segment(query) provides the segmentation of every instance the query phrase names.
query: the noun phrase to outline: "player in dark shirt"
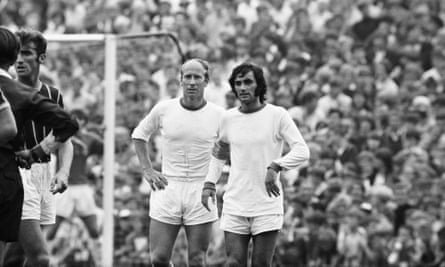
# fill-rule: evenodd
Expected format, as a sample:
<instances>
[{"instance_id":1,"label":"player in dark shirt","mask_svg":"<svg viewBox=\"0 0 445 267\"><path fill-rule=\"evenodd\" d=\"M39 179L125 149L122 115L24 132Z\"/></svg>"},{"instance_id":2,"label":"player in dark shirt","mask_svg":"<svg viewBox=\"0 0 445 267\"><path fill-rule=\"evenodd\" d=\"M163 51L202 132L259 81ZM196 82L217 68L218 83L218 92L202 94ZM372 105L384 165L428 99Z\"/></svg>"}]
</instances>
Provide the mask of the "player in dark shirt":
<instances>
[{"instance_id":1,"label":"player in dark shirt","mask_svg":"<svg viewBox=\"0 0 445 267\"><path fill-rule=\"evenodd\" d=\"M0 130L0 144L4 144L16 136L17 132L17 128L16 126L14 117L9 103L5 98L0 88L0 125L2 125L1 129Z\"/></svg>"},{"instance_id":2,"label":"player in dark shirt","mask_svg":"<svg viewBox=\"0 0 445 267\"><path fill-rule=\"evenodd\" d=\"M0 144L0 240L10 242L17 241L19 237L19 228L22 233L28 229L23 229L24 225L20 223L22 213L23 195L23 186L19 171L18 164L29 167L35 162L39 162L45 158L59 146L67 141L78 129L78 124L58 105L48 98L41 95L35 90L23 84L13 80L7 71L11 65L15 63L21 48L19 39L10 30L0 26L0 87L12 108L18 131L17 137L5 144ZM24 130L26 123L31 120L52 130L52 134L37 145L24 149ZM35 266L49 266L49 257L36 257L39 251L25 250L28 257L28 264ZM62 189L54 187L55 191ZM16 158L21 159L16 162Z\"/></svg>"},{"instance_id":3,"label":"player in dark shirt","mask_svg":"<svg viewBox=\"0 0 445 267\"><path fill-rule=\"evenodd\" d=\"M69 220L75 215L79 216L83 222L91 238L97 239L100 233L97 221L97 208L94 197L94 191L88 179L88 175L87 160L90 155L98 154L102 154L102 148L103 142L100 136L92 132L87 129L88 118L86 113L81 110L75 109L71 113L79 122L80 129L71 139L73 144L74 152L73 160L68 181L69 187L65 193L56 196L57 203L56 212L56 224L48 230L48 239L52 240L55 236L59 227L64 220Z\"/></svg>"}]
</instances>

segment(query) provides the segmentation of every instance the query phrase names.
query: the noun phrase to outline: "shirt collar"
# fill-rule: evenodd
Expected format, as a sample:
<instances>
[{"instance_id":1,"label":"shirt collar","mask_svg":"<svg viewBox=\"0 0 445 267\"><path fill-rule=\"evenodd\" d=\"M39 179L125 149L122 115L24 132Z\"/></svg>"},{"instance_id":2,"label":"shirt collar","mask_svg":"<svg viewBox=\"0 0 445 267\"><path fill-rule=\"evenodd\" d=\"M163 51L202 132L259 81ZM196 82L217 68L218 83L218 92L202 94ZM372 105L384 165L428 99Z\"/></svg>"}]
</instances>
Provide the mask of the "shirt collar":
<instances>
[{"instance_id":1,"label":"shirt collar","mask_svg":"<svg viewBox=\"0 0 445 267\"><path fill-rule=\"evenodd\" d=\"M0 68L0 76L2 76L12 79L12 77L8 72L3 69Z\"/></svg>"}]
</instances>

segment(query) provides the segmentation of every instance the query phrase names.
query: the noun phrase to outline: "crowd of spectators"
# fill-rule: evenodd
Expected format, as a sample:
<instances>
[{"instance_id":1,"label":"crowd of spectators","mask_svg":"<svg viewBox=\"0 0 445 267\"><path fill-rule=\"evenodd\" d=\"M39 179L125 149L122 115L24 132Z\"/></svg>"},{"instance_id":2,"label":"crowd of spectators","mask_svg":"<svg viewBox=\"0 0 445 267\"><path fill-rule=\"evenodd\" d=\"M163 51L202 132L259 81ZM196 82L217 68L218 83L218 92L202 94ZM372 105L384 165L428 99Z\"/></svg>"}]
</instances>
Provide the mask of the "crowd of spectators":
<instances>
[{"instance_id":1,"label":"crowd of spectators","mask_svg":"<svg viewBox=\"0 0 445 267\"><path fill-rule=\"evenodd\" d=\"M163 1L151 0L52 0L38 1L11 0L0 2L0 24L13 28L32 27L49 34L76 33L112 33L121 34L168 31L176 36L185 55L207 59L211 64L211 81L206 93L207 99L228 108L237 105L227 81L231 68L237 63L248 60L263 66L268 80L267 101L287 108L311 149L311 161L301 169L284 172L281 179L285 185L285 221L274 260L275 266L344 267L440 267L445 265L445 105L445 2L438 0L233 0L222 1L190 0ZM115 253L116 266L144 266L149 262L148 245L148 215L150 191L142 179L130 140L130 133L140 119L160 100L178 96L180 56L171 41L160 39L120 41L118 55L119 88L117 101L115 214L116 218ZM62 88L67 108L84 110L88 114L90 131L103 134L103 46L89 44L65 45L51 44L44 78ZM75 218L61 227L52 253L60 266L88 266L97 253L97 247L92 247L82 226ZM224 259L223 235L215 224L215 233L209 253L210 266L222 266ZM92 156L89 160L91 182L97 192L97 202L101 205L102 166L100 157ZM176 244L173 260L176 266L184 266L185 247L182 234ZM152 161L159 167L160 158L156 137L152 141ZM224 191L224 179L220 180L218 192L220 201Z\"/></svg>"}]
</instances>

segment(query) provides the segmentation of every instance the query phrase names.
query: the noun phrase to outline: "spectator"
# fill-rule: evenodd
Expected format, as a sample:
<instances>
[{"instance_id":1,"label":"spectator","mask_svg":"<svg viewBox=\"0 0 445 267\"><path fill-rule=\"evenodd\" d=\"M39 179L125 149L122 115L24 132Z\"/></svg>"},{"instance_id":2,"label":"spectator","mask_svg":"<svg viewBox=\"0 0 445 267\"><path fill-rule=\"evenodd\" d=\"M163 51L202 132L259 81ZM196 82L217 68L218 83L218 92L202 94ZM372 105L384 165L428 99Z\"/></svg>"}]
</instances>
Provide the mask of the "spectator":
<instances>
[{"instance_id":1,"label":"spectator","mask_svg":"<svg viewBox=\"0 0 445 267\"><path fill-rule=\"evenodd\" d=\"M111 33L124 30L134 33L169 29L176 36L187 55L204 55L210 60L216 71L211 73L213 80L227 81L228 72L233 66L249 60L266 65L265 72L271 89L267 97L268 102L286 106L312 149L310 164L283 174L282 180L293 187L284 197L287 229L283 229L274 261L285 266L305 266L310 258L304 237L309 235L304 220L315 209L320 210L338 237L338 227L347 210L369 204L370 210L360 210L364 215L358 226L366 229L368 246L375 256L363 261L363 266L390 266L388 259L393 248L381 248L383 244L392 244L393 236L410 221L412 211L422 209L429 215L437 214L443 198L438 192L445 170L442 166L444 133L443 92L445 31L443 25L445 5L438 1L371 1L365 0L271 1L243 0L224 3L200 0L192 1L92 1L27 1L9 0L1 6L1 23L14 29L26 25L38 25L42 31L61 33ZM135 119L146 115L159 100L175 94L167 89L179 75L177 67L180 60L169 41L153 39L119 41L118 77L133 77L133 82L123 83L118 101L116 125L131 131L135 126ZM87 128L103 135L103 49L99 46L80 44L51 44L47 65L55 84L68 91L64 92L67 108L85 107L90 120ZM126 167L119 170L116 191L118 195L134 194L144 201L115 200L120 209L135 207L148 213L149 206L147 184L141 182L141 175ZM101 198L102 156L91 153L87 156L89 178L93 178L98 204ZM215 99L227 108L239 106L234 95L216 89L228 84L215 84ZM150 143L150 157L156 166L160 166L159 142L156 136ZM132 165L131 147L116 153L121 166ZM180 265L185 249L181 245L175 250L174 263ZM432 264L440 262L440 252L435 249L437 244L433 239L432 245L435 258ZM323 179L314 179L313 169L324 169ZM440 229L440 219L435 219L433 231ZM115 259L124 259L130 265L131 259L123 254ZM418 237L418 227L412 227L413 236ZM336 111L327 116L332 108L340 109L342 115ZM370 220L370 215L378 216L378 221ZM331 90L330 82L340 84ZM129 221L137 221L132 215Z\"/></svg>"}]
</instances>

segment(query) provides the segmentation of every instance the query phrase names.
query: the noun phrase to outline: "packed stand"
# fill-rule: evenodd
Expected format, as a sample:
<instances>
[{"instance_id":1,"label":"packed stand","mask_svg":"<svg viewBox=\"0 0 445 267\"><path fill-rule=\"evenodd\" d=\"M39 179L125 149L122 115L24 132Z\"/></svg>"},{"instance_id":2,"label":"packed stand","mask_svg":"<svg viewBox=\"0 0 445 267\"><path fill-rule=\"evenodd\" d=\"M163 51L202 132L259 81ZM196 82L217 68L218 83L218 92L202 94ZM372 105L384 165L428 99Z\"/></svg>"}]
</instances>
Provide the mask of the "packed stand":
<instances>
[{"instance_id":1,"label":"packed stand","mask_svg":"<svg viewBox=\"0 0 445 267\"><path fill-rule=\"evenodd\" d=\"M37 28L49 34L66 33L115 33L120 34L168 31L176 35L186 56L199 56L212 62L211 82L206 90L207 99L228 108L236 104L227 81L231 68L242 61L250 60L264 67L268 80L268 101L286 107L311 148L311 158L306 167L284 173L282 180L285 185L285 223L274 261L275 266L344 266L379 266L386 267L445 266L445 200L442 193L445 189L445 96L444 92L445 60L445 4L438 0L356 0L306 0L156 1L49 1L6 1L0 16L1 24L14 28L25 26ZM116 218L115 261L122 266L142 266L148 263L149 188L143 182L129 136L138 121L160 100L178 96L178 72L181 60L172 43L162 39L146 41L142 40L120 42L118 56L119 90L117 102L116 156L117 166L115 197ZM86 110L89 118L88 129L103 135L103 47L90 45L66 46L55 44L49 52L46 78L62 88L67 108ZM60 230L57 248L65 247L65 264L83 260L87 262L90 249L87 242L69 242L69 236L86 236L74 218L70 224ZM92 154L88 161L91 182L97 190L97 203L101 206L102 158ZM213 266L222 266L224 260L223 239L217 225L208 258ZM175 266L183 266L184 242L177 242L173 259ZM153 138L151 161L160 164L157 141ZM224 193L224 182L220 182L219 197Z\"/></svg>"}]
</instances>

